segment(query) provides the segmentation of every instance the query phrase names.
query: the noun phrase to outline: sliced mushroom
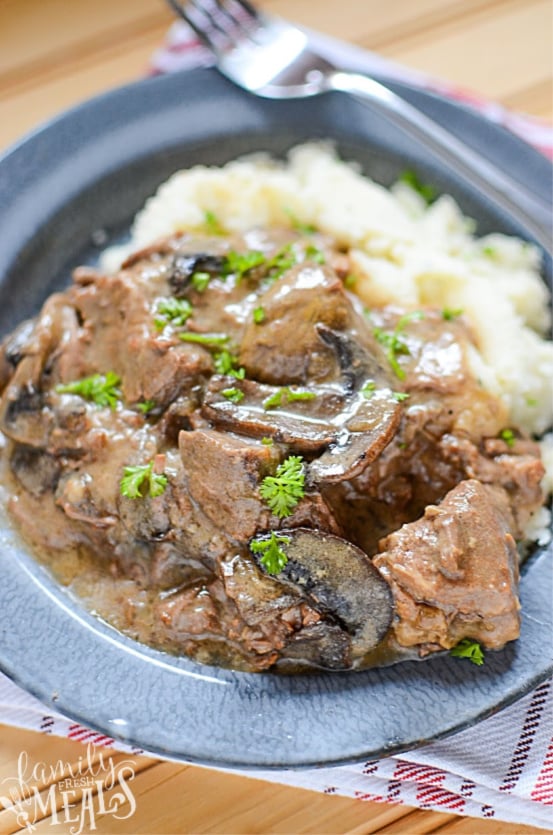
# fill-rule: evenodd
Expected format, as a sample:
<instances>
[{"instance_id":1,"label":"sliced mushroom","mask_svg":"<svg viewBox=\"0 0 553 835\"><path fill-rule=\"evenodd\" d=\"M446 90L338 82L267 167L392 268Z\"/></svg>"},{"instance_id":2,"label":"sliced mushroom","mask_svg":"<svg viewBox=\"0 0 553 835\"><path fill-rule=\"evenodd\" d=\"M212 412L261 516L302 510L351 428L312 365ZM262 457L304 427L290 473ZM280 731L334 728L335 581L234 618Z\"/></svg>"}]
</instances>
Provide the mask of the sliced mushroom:
<instances>
[{"instance_id":1,"label":"sliced mushroom","mask_svg":"<svg viewBox=\"0 0 553 835\"><path fill-rule=\"evenodd\" d=\"M41 450L20 445L16 445L10 459L10 465L14 475L23 488L37 498L50 490L55 491L61 470L60 462L53 456L48 454Z\"/></svg>"},{"instance_id":2,"label":"sliced mushroom","mask_svg":"<svg viewBox=\"0 0 553 835\"><path fill-rule=\"evenodd\" d=\"M286 390L248 380L237 380L233 378L214 376L208 385L202 408L202 414L218 426L238 434L256 438L271 437L275 442L288 444L293 451L303 453L319 453L335 440L336 432L331 417L339 415L343 402L340 392L329 388L309 387L308 391L315 395L313 399L287 402ZM229 389L239 390L244 396L236 403L224 396L223 392ZM267 402L281 393L281 406L267 409Z\"/></svg>"},{"instance_id":3,"label":"sliced mushroom","mask_svg":"<svg viewBox=\"0 0 553 835\"><path fill-rule=\"evenodd\" d=\"M376 356L350 333L338 332L320 324L317 328L321 340L334 348L341 369L344 392L347 396L346 404L339 417L333 421L337 429L334 441L326 451L310 465L309 476L313 482L336 482L350 479L359 474L377 457L392 439L400 423L402 409L394 396L388 375Z\"/></svg>"},{"instance_id":4,"label":"sliced mushroom","mask_svg":"<svg viewBox=\"0 0 553 835\"><path fill-rule=\"evenodd\" d=\"M8 383L15 368L24 356L25 346L30 342L35 326L35 320L29 319L21 323L8 337L0 346L0 394Z\"/></svg>"},{"instance_id":5,"label":"sliced mushroom","mask_svg":"<svg viewBox=\"0 0 553 835\"><path fill-rule=\"evenodd\" d=\"M226 260L224 256L205 254L207 253L189 254L179 254L174 256L170 270L168 281L175 296L181 297L185 296L190 288L192 277L195 273L207 273L210 277L219 276L223 273Z\"/></svg>"},{"instance_id":6,"label":"sliced mushroom","mask_svg":"<svg viewBox=\"0 0 553 835\"><path fill-rule=\"evenodd\" d=\"M300 590L316 609L328 616L350 637L352 665L376 647L383 639L391 624L394 609L393 598L389 585L363 551L340 537L319 531L305 528L278 530L280 545L288 560L276 577L280 581L287 581Z\"/></svg>"}]
</instances>

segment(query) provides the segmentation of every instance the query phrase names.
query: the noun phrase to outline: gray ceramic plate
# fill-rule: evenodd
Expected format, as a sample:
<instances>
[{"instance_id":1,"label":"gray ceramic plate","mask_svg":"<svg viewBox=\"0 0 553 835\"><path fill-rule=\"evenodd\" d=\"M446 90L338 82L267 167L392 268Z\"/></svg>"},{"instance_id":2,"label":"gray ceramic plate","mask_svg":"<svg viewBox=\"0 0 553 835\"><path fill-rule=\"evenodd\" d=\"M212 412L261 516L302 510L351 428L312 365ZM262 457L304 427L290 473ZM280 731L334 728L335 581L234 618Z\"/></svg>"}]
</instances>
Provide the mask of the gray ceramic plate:
<instances>
[{"instance_id":1,"label":"gray ceramic plate","mask_svg":"<svg viewBox=\"0 0 553 835\"><path fill-rule=\"evenodd\" d=\"M0 668L45 704L103 732L155 752L202 763L271 768L347 762L403 750L470 725L516 699L549 674L552 666L552 552L536 552L526 565L521 585L523 619L521 640L499 653L489 653L484 668L447 657L361 673L288 677L242 674L206 667L142 647L97 620L54 583L6 526L0 532ZM455 177L434 167L423 149L405 141L368 110L339 93L303 102L266 102L240 93L212 70L201 70L148 80L84 104L30 136L0 160L0 335L37 309L47 295L68 281L70 268L96 256L91 233L103 227L111 240L120 237L146 196L176 168L196 163L221 163L247 151L265 149L278 153L309 137L331 137L345 156L356 159L377 180L389 184L405 166L415 167L440 188L455 195L483 232L495 228L511 232L523 231L495 211L483 195L464 190ZM485 153L493 149L494 159L546 199L550 199L551 170L549 164L522 142L457 105L395 83L395 89Z\"/></svg>"}]
</instances>

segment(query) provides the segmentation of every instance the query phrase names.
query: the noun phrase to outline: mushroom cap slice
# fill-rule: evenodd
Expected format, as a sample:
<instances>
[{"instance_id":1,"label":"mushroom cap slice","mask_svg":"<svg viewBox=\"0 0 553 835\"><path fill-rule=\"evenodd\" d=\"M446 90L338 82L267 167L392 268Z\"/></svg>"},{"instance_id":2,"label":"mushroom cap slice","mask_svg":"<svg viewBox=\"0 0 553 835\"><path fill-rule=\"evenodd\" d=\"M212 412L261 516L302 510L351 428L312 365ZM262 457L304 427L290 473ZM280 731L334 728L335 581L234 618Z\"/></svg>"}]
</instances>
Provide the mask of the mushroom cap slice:
<instances>
[{"instance_id":1,"label":"mushroom cap slice","mask_svg":"<svg viewBox=\"0 0 553 835\"><path fill-rule=\"evenodd\" d=\"M277 580L292 583L322 613L329 616L350 639L352 666L381 642L389 629L394 612L393 596L389 585L364 552L356 546L340 537L320 531L304 528L278 530L279 538L290 540L281 546L288 560L276 577Z\"/></svg>"}]
</instances>

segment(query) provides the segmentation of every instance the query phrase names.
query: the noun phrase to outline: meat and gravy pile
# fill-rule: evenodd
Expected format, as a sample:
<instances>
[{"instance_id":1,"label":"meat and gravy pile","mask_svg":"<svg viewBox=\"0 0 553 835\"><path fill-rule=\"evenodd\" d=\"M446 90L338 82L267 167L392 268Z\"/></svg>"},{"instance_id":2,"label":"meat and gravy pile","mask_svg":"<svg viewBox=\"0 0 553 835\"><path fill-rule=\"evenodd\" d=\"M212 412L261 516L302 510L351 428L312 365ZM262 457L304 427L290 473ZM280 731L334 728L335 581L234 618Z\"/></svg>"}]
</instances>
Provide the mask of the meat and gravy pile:
<instances>
[{"instance_id":1,"label":"meat and gravy pile","mask_svg":"<svg viewBox=\"0 0 553 835\"><path fill-rule=\"evenodd\" d=\"M5 455L12 519L40 556L100 615L128 634L161 649L244 671L351 670L427 656L461 646L494 650L519 637L518 548L531 515L542 505L542 465L537 444L509 422L504 403L483 388L470 370L466 355L475 339L462 310L388 306L366 310L356 297L347 250L311 229L281 228L230 235L223 231L176 234L132 255L114 275L79 267L69 290L50 297L36 318L19 326L0 348L0 428L7 440Z\"/></svg>"}]
</instances>

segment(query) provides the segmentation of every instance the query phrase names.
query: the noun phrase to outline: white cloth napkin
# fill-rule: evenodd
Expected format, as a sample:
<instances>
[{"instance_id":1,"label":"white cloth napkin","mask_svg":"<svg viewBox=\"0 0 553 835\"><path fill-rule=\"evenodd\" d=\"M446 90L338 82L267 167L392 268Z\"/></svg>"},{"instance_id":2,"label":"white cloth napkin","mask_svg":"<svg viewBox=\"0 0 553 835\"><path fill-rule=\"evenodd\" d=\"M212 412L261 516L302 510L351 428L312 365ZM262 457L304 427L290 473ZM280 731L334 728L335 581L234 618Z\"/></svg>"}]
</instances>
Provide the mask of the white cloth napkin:
<instances>
[{"instance_id":1,"label":"white cloth napkin","mask_svg":"<svg viewBox=\"0 0 553 835\"><path fill-rule=\"evenodd\" d=\"M244 776L370 801L404 804L425 809L526 824L550 829L553 819L553 683L547 680L514 705L471 729L403 755L345 766L307 770L267 771L234 771ZM548 156L553 156L553 131L550 125L537 119L511 113L498 105L387 61L374 54L316 33L310 33L318 48L339 66L368 72L379 72L461 100L475 107L485 116L513 130ZM112 747L135 754L142 752L51 712L38 701L0 674L0 723L68 738L101 747ZM212 59L192 38L186 26L177 22L171 29L165 45L152 58L152 72L161 73L210 64Z\"/></svg>"}]
</instances>

